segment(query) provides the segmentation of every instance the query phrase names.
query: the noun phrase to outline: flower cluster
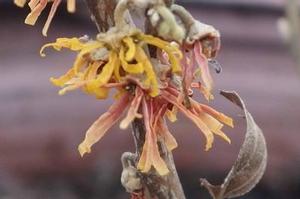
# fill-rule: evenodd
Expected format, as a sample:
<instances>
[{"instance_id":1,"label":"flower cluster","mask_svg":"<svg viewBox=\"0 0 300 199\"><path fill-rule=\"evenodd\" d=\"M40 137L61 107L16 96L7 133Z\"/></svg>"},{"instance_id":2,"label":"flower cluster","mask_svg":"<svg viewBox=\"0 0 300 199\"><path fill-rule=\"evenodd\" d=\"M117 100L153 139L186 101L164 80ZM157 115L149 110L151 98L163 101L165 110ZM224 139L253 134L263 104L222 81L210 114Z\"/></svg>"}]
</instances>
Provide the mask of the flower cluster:
<instances>
[{"instance_id":1,"label":"flower cluster","mask_svg":"<svg viewBox=\"0 0 300 199\"><path fill-rule=\"evenodd\" d=\"M192 120L195 124L203 133L206 138L206 150L211 149L214 138L214 134L219 136L230 143L229 139L221 130L223 123L233 127L232 119L203 104L201 104L192 99L192 90L188 89L188 95L184 95L182 83L184 79L191 79L184 82L190 84L187 88L191 87L194 78L193 69L186 70L184 65L180 64L184 58L186 63L190 63L191 59L187 57L183 58L181 52L176 44L167 42L158 38L144 34L140 31L135 29L121 33L112 29L110 32L98 35L97 40L90 40L86 38L65 38L57 39L56 43L51 43L44 46L41 51L42 55L45 48L51 46L55 49L67 48L74 51L79 51L73 67L64 75L58 78L51 78L52 84L62 87L59 93L63 94L68 91L80 88L86 92L93 95L101 99L106 98L110 89L115 88L118 90L118 95L117 100L88 130L84 140L79 146L79 151L81 155L91 152L91 147L102 138L111 126L117 122L117 121L127 109L126 117L120 122L120 128L126 129L135 118L143 118L146 132L146 140L144 145L142 154L137 166L142 172L148 172L153 166L160 175L165 175L169 171L164 161L160 156L157 141L161 139L165 142L167 147L170 151L177 147L176 141L168 129L164 120L166 116L172 121L176 121L176 113L178 110ZM149 58L146 47L149 45L157 48L158 59L153 59ZM199 64L203 64L204 57L195 57ZM186 106L184 102L185 98L189 101L190 105Z\"/></svg>"},{"instance_id":2,"label":"flower cluster","mask_svg":"<svg viewBox=\"0 0 300 199\"><path fill-rule=\"evenodd\" d=\"M26 18L25 21L26 24L33 25L35 24L38 18L42 12L46 7L49 2L49 0L29 0L28 5L30 7L31 11ZM53 1L50 12L48 16L47 20L45 24L42 32L44 36L47 36L47 33L52 20L55 14L57 9L61 2L61 0L53 0ZM75 0L67 0L67 10L72 13L75 12L76 3ZM22 7L24 7L27 2L27 0L14 0L14 2L17 6Z\"/></svg>"},{"instance_id":3,"label":"flower cluster","mask_svg":"<svg viewBox=\"0 0 300 199\"><path fill-rule=\"evenodd\" d=\"M45 56L44 52L45 48L52 47L58 51L64 48L77 52L77 56L71 69L60 77L50 79L55 86L61 87L59 94L63 95L70 90L81 89L88 94L92 95L99 99L106 99L111 89L117 89L116 100L112 106L92 124L86 133L85 138L78 148L81 155L91 152L92 146L102 138L106 133L122 116L126 111L126 116L120 123L120 128L125 129L137 118L143 119L146 133L142 154L136 167L142 172L149 172L152 167L161 175L165 175L170 171L160 154L157 142L163 140L170 152L177 147L177 142L168 129L165 119L167 118L172 122L177 121L178 110L191 120L204 134L206 141L205 150L209 150L212 146L215 134L230 143L230 139L221 131L224 124L233 127L232 119L208 106L197 102L193 98L193 88L199 88L207 100L212 99L212 78L209 71L208 60L215 57L219 47L219 36L217 31L211 27L196 22L179 7L174 7L170 10L162 4L147 11L152 23L161 38L145 34L140 30L126 23L122 18L127 4L127 0L121 0L116 8L115 15L116 26L105 33L98 34L96 39L92 40L86 37L78 38L59 38L53 43L46 44L41 50L41 55ZM27 23L34 24L39 15L49 0L32 0L28 3L32 10L26 19ZM54 0L48 19L43 32L46 33L60 0ZM183 22L189 21L185 24L191 24L188 32L181 27L177 26L176 19L173 13L178 13ZM27 0L14 0L19 5L24 5ZM155 56L150 56L149 47L156 52ZM70 7L74 6L75 1L69 0Z\"/></svg>"},{"instance_id":4,"label":"flower cluster","mask_svg":"<svg viewBox=\"0 0 300 199\"><path fill-rule=\"evenodd\" d=\"M149 96L156 97L159 93L159 80L157 79L155 70L159 70L159 67L154 67L152 63L148 58L147 52L145 50L146 44L151 45L164 50L167 54L171 68L171 72L175 74L181 71L179 59L175 56L182 57L180 50L176 47L163 40L154 37L150 35L146 35L136 29L131 29L127 31L120 33L112 29L111 31L105 34L99 34L96 41L87 39L83 41L85 39L69 38L59 38L55 43L51 43L44 46L41 51L41 55L44 56L43 51L47 47L53 46L57 50L61 50L61 48L67 48L71 50L79 52L72 68L64 75L58 78L51 78L51 81L57 86L64 87L60 90L60 94L64 94L65 92L79 88L83 88L87 93L95 95L98 98L106 98L108 93L108 83L120 83L124 77L128 77L129 74L132 79L138 79L141 83L142 88L149 91Z\"/></svg>"}]
</instances>

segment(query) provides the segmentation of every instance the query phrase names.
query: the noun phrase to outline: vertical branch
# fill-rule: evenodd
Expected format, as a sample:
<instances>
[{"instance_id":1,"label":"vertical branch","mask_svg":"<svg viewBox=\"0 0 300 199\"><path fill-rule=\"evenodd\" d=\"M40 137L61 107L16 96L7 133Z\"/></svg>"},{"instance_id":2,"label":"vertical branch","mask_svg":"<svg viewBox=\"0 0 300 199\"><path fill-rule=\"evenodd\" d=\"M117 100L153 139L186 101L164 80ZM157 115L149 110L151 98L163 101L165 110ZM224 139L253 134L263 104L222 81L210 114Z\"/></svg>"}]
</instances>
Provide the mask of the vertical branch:
<instances>
[{"instance_id":1,"label":"vertical branch","mask_svg":"<svg viewBox=\"0 0 300 199\"><path fill-rule=\"evenodd\" d=\"M91 17L93 21L96 25L99 32L106 32L110 27L114 26L114 10L116 6L116 0L85 0L86 3L91 13Z\"/></svg>"},{"instance_id":2,"label":"vertical branch","mask_svg":"<svg viewBox=\"0 0 300 199\"><path fill-rule=\"evenodd\" d=\"M146 192L145 199L150 199L154 198L159 199L186 199L178 176L172 154L167 149L163 141L159 141L158 143L160 150L161 157L163 158L169 168L170 172L167 176L162 176L158 175L156 171L152 170L152 171L146 174L141 174L144 188ZM101 32L105 32L114 25L114 10L116 6L116 0L85 0L88 7L91 13L92 20L94 21L100 33ZM137 119L132 123L133 136L136 146L136 151L137 159L139 159L142 151L145 140L145 130L143 120ZM165 1L170 4L174 1L170 0ZM130 16L128 15L126 19L130 20Z\"/></svg>"}]
</instances>

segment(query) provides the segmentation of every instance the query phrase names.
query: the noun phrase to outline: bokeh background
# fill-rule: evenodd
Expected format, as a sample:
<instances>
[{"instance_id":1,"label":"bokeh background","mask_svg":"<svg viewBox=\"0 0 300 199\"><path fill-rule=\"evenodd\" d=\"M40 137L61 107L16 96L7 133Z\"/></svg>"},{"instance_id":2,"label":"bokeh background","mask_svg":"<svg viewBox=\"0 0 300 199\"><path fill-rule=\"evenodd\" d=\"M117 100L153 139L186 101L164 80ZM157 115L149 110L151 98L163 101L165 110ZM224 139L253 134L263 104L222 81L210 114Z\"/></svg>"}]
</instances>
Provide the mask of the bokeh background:
<instances>
[{"instance_id":1,"label":"bokeh background","mask_svg":"<svg viewBox=\"0 0 300 199\"><path fill-rule=\"evenodd\" d=\"M69 68L75 55L66 51L59 53L49 50L47 58L40 58L38 50L45 43L52 41L57 37L81 36L85 34L92 36L96 35L96 29L90 20L85 4L79 1L77 13L73 14L65 13L65 6L60 7L51 27L47 39L40 34L47 12L43 15L34 28L22 23L29 10L17 8L10 0L6 1L1 0L0 5L0 181L0 199L64 199L129 198L121 186L120 181L121 168L120 159L121 154L126 151L134 151L133 142L130 131L120 131L117 125L94 147L93 153L83 158L78 157L77 146L83 138L86 130L97 117L104 112L111 101L98 101L77 91L61 97L57 95L57 89L48 82L49 77L61 74ZM222 49L218 59L224 69L221 75L214 74L216 85L216 100L209 105L235 118L237 128L224 130L233 141L230 146L219 139L210 152L204 152L203 137L190 121L181 116L178 122L170 126L179 143L179 147L174 153L177 168L188 198L209 198L207 191L199 187L199 178L204 177L216 184L221 183L236 158L245 133L245 125L238 109L218 94L218 89L235 90L243 97L249 109L264 132L267 140L269 155L267 171L262 181L253 191L242 198L249 199L262 199L300 198L300 73L285 41L288 32L278 20L284 16L285 0L184 0L179 2L191 11L195 17L205 23L212 24L222 32Z\"/></svg>"}]
</instances>

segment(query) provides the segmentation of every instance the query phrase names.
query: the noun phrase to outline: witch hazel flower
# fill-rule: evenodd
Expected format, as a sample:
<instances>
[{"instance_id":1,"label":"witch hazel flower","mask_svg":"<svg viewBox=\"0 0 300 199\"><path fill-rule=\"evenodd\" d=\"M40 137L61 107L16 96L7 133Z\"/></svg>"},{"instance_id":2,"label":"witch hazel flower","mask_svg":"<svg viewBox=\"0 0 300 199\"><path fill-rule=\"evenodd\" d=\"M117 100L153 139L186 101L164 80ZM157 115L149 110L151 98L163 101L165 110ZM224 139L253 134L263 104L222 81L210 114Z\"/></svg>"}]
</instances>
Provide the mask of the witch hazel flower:
<instances>
[{"instance_id":1,"label":"witch hazel flower","mask_svg":"<svg viewBox=\"0 0 300 199\"><path fill-rule=\"evenodd\" d=\"M175 74L181 72L180 62L177 57L181 58L182 55L179 49L160 39L150 35L146 35L137 29L134 28L120 32L116 29L112 29L108 32L97 35L97 40L88 40L86 41L79 38L59 38L53 43L47 44L41 48L41 55L46 56L43 52L45 48L52 47L56 50L60 50L63 48L67 48L78 53L73 66L66 74L58 78L51 78L51 80L54 85L62 87L59 93L62 95L69 91L79 88L81 88L89 94L95 95L98 98L102 99L107 97L109 89L105 85L109 83L120 83L128 74L140 80L143 85L142 87L148 90L150 96L154 97L159 95L159 83L156 76L155 68L149 59L147 53L143 48L147 45L151 45L163 50L168 54L171 72Z\"/></svg>"},{"instance_id":2,"label":"witch hazel flower","mask_svg":"<svg viewBox=\"0 0 300 199\"><path fill-rule=\"evenodd\" d=\"M188 86L186 89L190 87L197 87L203 93L205 97L208 101L213 99L213 96L211 92L213 88L213 79L210 70L209 63L213 61L217 54L220 48L220 35L219 31L212 26L202 23L199 21L194 19L192 15L183 7L175 4L173 4L170 9L181 21L184 26L185 26L186 32L185 38L181 44L181 49L183 53L185 58L181 62L185 72L185 85ZM191 83L193 79L198 79L198 83Z\"/></svg>"},{"instance_id":3,"label":"witch hazel flower","mask_svg":"<svg viewBox=\"0 0 300 199\"><path fill-rule=\"evenodd\" d=\"M27 16L25 20L25 23L29 25L34 25L41 14L46 7L49 2L53 2L52 3L51 9L43 29L42 32L44 36L47 36L47 33L50 25L56 12L59 5L61 4L62 0L55 0L51 1L47 0L28 0L30 1L24 0L14 0L15 4L20 7L24 7L27 2L28 2L28 6L30 7L31 11ZM72 13L75 12L76 6L76 0L67 0L67 8L68 12Z\"/></svg>"},{"instance_id":4,"label":"witch hazel flower","mask_svg":"<svg viewBox=\"0 0 300 199\"><path fill-rule=\"evenodd\" d=\"M45 57L44 50L51 47L58 51L65 48L77 53L73 66L63 75L57 78L50 78L51 82L56 86L60 87L60 95L79 88L86 93L94 96L98 99L106 99L111 90L116 90L115 101L91 126L87 131L84 140L79 144L78 149L81 156L91 152L93 146L104 137L110 128L120 120L120 129L126 129L136 119L143 120L145 131L145 141L140 158L136 166L140 172L147 173L153 169L160 175L165 175L169 173L169 169L160 154L158 141L162 141L166 144L167 150L171 151L177 147L177 141L170 132L166 124L166 117L172 122L176 121L177 112L180 112L192 121L204 135L206 141L205 150L209 150L213 144L215 135L230 143L230 140L222 130L224 124L233 127L233 120L227 116L206 105L196 102L192 97L192 91L194 87L200 88L199 82L195 82L197 74L196 64L198 64L205 89L210 93L211 78L207 66L203 66L209 57L207 49L200 38L191 44L187 43L182 34L175 34L177 39L170 41L149 35L130 25L123 19L126 5L126 0L121 0L116 8L115 17L116 25L106 32L98 34L96 39L91 39L87 37L75 38L58 38L55 42L44 45L41 50L41 55ZM175 27L174 16L169 20L168 16L172 16L172 12L164 13L165 8L161 4L149 13L154 20L156 15L168 22L161 21L156 24L158 28L166 27L172 23L174 27L165 31L161 30L159 34L164 35L172 30L181 30L181 28ZM154 58L150 56L148 46L156 50L158 57Z\"/></svg>"}]
</instances>

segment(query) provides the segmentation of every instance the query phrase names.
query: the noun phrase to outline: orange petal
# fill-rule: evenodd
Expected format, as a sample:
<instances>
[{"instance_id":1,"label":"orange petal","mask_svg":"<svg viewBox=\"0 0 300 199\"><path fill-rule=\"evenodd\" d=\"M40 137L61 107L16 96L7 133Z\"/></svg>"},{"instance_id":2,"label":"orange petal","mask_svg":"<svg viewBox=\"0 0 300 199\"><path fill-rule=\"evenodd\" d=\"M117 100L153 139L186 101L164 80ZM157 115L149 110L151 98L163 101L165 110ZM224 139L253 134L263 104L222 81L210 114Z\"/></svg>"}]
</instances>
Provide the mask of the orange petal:
<instances>
[{"instance_id":1,"label":"orange petal","mask_svg":"<svg viewBox=\"0 0 300 199\"><path fill-rule=\"evenodd\" d=\"M226 134L221 131L221 130L223 126L223 124L222 124L217 120L210 115L204 112L203 112L198 116L202 119L201 120L205 122L205 123L210 129L213 133L219 136L229 143L231 143L231 141L226 135Z\"/></svg>"},{"instance_id":2,"label":"orange petal","mask_svg":"<svg viewBox=\"0 0 300 199\"><path fill-rule=\"evenodd\" d=\"M142 90L137 87L136 90L134 98L132 101L128 111L127 114L126 118L124 118L120 124L120 128L122 129L126 129L135 118L142 118L142 115L138 113L138 110L140 106L143 97L143 93Z\"/></svg>"},{"instance_id":3,"label":"orange petal","mask_svg":"<svg viewBox=\"0 0 300 199\"><path fill-rule=\"evenodd\" d=\"M199 105L203 111L209 114L218 120L227 125L233 128L234 127L233 120L233 119L220 112L219 112L212 108L208 106L203 104L199 104Z\"/></svg>"},{"instance_id":4,"label":"orange petal","mask_svg":"<svg viewBox=\"0 0 300 199\"><path fill-rule=\"evenodd\" d=\"M32 6L32 10L26 18L25 21L26 24L33 25L35 24L42 11L44 10L48 2L48 0L40 0L38 4L34 4L36 5L33 7ZM34 2L36 3L35 0Z\"/></svg>"},{"instance_id":5,"label":"orange petal","mask_svg":"<svg viewBox=\"0 0 300 199\"><path fill-rule=\"evenodd\" d=\"M165 122L162 118L158 121L157 131L158 129L159 134L163 139L169 152L170 152L174 149L177 148L178 145L176 140L172 134L170 132Z\"/></svg>"},{"instance_id":6,"label":"orange petal","mask_svg":"<svg viewBox=\"0 0 300 199\"><path fill-rule=\"evenodd\" d=\"M157 136L156 134L151 127L150 121L153 121L153 119L149 118L149 114L150 116L148 105L145 98L144 98L142 102L143 107L144 125L145 123L146 134L145 143L143 147L143 151L140 159L138 165L138 169L139 169L143 172L149 172L152 166L155 168L159 175L165 175L169 173L169 170L166 164L160 155L157 143Z\"/></svg>"},{"instance_id":7,"label":"orange petal","mask_svg":"<svg viewBox=\"0 0 300 199\"><path fill-rule=\"evenodd\" d=\"M47 33L50 25L55 14L58 7L61 2L61 0L54 0L52 5L51 8L51 9L46 22L42 31L42 34L45 36L47 36Z\"/></svg>"},{"instance_id":8,"label":"orange petal","mask_svg":"<svg viewBox=\"0 0 300 199\"><path fill-rule=\"evenodd\" d=\"M103 137L106 133L117 121L119 119L129 103L129 98L128 94L124 94L122 98L111 106L107 112L106 112L97 119L88 130L85 137L84 141L79 145L78 149L81 156L82 156L86 153L90 153L91 151L91 147Z\"/></svg>"},{"instance_id":9,"label":"orange petal","mask_svg":"<svg viewBox=\"0 0 300 199\"><path fill-rule=\"evenodd\" d=\"M75 12L76 8L76 4L75 0L67 0L67 8L68 12L73 13Z\"/></svg>"},{"instance_id":10,"label":"orange petal","mask_svg":"<svg viewBox=\"0 0 300 199\"><path fill-rule=\"evenodd\" d=\"M40 0L30 0L30 2L28 4L31 10L32 10L36 7Z\"/></svg>"},{"instance_id":11,"label":"orange petal","mask_svg":"<svg viewBox=\"0 0 300 199\"><path fill-rule=\"evenodd\" d=\"M213 85L213 80L211 75L209 69L208 61L204 54L202 52L202 47L200 42L199 41L195 43L194 51L195 57L195 59L201 70L201 77L203 82L205 86L209 92L210 93L212 89Z\"/></svg>"},{"instance_id":12,"label":"orange petal","mask_svg":"<svg viewBox=\"0 0 300 199\"><path fill-rule=\"evenodd\" d=\"M213 133L211 131L205 123L198 117L188 109L180 103L178 103L177 98L173 95L168 92L164 91L162 93L162 97L167 101L177 107L178 107L178 109L196 124L196 125L203 133L206 138L206 145L205 150L208 151L212 146L214 139Z\"/></svg>"}]
</instances>

